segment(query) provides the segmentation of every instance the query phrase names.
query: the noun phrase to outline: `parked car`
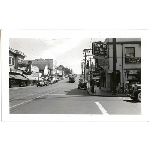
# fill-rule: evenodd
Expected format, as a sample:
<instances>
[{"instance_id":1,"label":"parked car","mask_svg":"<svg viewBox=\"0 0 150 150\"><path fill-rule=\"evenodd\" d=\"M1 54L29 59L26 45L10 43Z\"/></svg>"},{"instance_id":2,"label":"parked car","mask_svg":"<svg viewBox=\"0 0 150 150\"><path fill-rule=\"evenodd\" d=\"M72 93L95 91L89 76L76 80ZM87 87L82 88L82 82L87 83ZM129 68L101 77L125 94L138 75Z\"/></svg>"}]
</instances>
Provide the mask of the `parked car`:
<instances>
[{"instance_id":1,"label":"parked car","mask_svg":"<svg viewBox=\"0 0 150 150\"><path fill-rule=\"evenodd\" d=\"M130 94L130 98L134 100L137 100L141 101L141 84L139 84L135 85L134 88L133 87L133 92L134 93ZM135 86L138 86L136 88L135 87Z\"/></svg>"},{"instance_id":2,"label":"parked car","mask_svg":"<svg viewBox=\"0 0 150 150\"><path fill-rule=\"evenodd\" d=\"M62 77L61 76L61 80L64 80L66 78Z\"/></svg>"},{"instance_id":3,"label":"parked car","mask_svg":"<svg viewBox=\"0 0 150 150\"><path fill-rule=\"evenodd\" d=\"M37 82L37 87L40 86L44 86L44 84L45 84L43 80L39 80L39 82Z\"/></svg>"},{"instance_id":4,"label":"parked car","mask_svg":"<svg viewBox=\"0 0 150 150\"><path fill-rule=\"evenodd\" d=\"M44 86L48 86L49 85L49 81L45 80L44 81Z\"/></svg>"},{"instance_id":5,"label":"parked car","mask_svg":"<svg viewBox=\"0 0 150 150\"><path fill-rule=\"evenodd\" d=\"M84 81L83 79L79 79L78 88L79 89L87 89L87 80Z\"/></svg>"},{"instance_id":6,"label":"parked car","mask_svg":"<svg viewBox=\"0 0 150 150\"><path fill-rule=\"evenodd\" d=\"M65 75L65 78L68 78L68 75Z\"/></svg>"},{"instance_id":7,"label":"parked car","mask_svg":"<svg viewBox=\"0 0 150 150\"><path fill-rule=\"evenodd\" d=\"M19 86L22 87L26 86L25 82L23 81L21 81Z\"/></svg>"},{"instance_id":8,"label":"parked car","mask_svg":"<svg viewBox=\"0 0 150 150\"><path fill-rule=\"evenodd\" d=\"M70 76L69 78L69 82L72 83L76 82L75 81L75 77L74 76Z\"/></svg>"}]
</instances>

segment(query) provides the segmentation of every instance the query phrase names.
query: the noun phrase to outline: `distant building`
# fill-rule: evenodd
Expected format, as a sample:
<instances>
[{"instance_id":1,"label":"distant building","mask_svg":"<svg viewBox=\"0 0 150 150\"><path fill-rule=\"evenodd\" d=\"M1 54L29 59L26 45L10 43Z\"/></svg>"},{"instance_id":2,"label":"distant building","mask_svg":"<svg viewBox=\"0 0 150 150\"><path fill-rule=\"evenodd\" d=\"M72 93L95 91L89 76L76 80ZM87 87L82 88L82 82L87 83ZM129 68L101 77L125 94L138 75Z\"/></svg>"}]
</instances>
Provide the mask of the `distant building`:
<instances>
[{"instance_id":1,"label":"distant building","mask_svg":"<svg viewBox=\"0 0 150 150\"><path fill-rule=\"evenodd\" d=\"M61 66L57 67L57 73L59 77L63 77L64 75L64 69L63 71L64 67L63 65L59 65Z\"/></svg>"},{"instance_id":2,"label":"distant building","mask_svg":"<svg viewBox=\"0 0 150 150\"><path fill-rule=\"evenodd\" d=\"M95 68L95 59L93 59L92 49L84 49L83 52L83 58L84 58L82 62L81 63L81 68L82 78L85 78L86 80L90 80L91 76L91 70L92 72Z\"/></svg>"},{"instance_id":3,"label":"distant building","mask_svg":"<svg viewBox=\"0 0 150 150\"><path fill-rule=\"evenodd\" d=\"M32 66L35 66L39 68L39 72L43 74L41 75L52 75L53 67L53 59L36 59L34 60L25 60L24 62L28 63L28 61L32 61ZM32 72L32 69L31 70Z\"/></svg>"}]
</instances>

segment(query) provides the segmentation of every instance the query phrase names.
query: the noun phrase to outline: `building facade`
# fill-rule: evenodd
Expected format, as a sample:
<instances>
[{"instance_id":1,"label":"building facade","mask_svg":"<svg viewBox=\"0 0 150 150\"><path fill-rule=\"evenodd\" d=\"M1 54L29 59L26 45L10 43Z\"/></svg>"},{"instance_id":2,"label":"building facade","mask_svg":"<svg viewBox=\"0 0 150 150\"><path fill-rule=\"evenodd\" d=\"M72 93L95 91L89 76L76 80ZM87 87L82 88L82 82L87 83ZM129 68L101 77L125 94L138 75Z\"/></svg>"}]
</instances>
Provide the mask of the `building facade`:
<instances>
[{"instance_id":1,"label":"building facade","mask_svg":"<svg viewBox=\"0 0 150 150\"><path fill-rule=\"evenodd\" d=\"M92 75L91 72L93 72L95 69L95 59L93 58L92 49L84 49L83 52L83 58L84 58L82 62L81 63L81 68L82 78L84 78L86 80L90 81L92 76L90 75Z\"/></svg>"},{"instance_id":2,"label":"building facade","mask_svg":"<svg viewBox=\"0 0 150 150\"><path fill-rule=\"evenodd\" d=\"M19 65L23 62L25 57L26 57L25 54L18 50L15 50L11 48L9 48L9 87L21 86L23 83L23 85L27 85L29 84L29 80L28 79L23 73L23 71L19 69Z\"/></svg>"},{"instance_id":3,"label":"building facade","mask_svg":"<svg viewBox=\"0 0 150 150\"><path fill-rule=\"evenodd\" d=\"M53 69L53 59L37 59L33 60L26 60L23 62L28 63L28 61L31 61L32 62L32 66L35 66L39 68L39 72L41 72L43 76L44 75L52 75Z\"/></svg>"},{"instance_id":4,"label":"building facade","mask_svg":"<svg viewBox=\"0 0 150 150\"><path fill-rule=\"evenodd\" d=\"M15 50L11 48L9 48L9 68L12 69L18 69L19 62L20 63L22 63L23 62L25 57L26 57L25 54L18 50Z\"/></svg>"},{"instance_id":5,"label":"building facade","mask_svg":"<svg viewBox=\"0 0 150 150\"><path fill-rule=\"evenodd\" d=\"M60 65L57 67L57 71L58 77L64 77L64 69L63 71L64 67L65 66Z\"/></svg>"},{"instance_id":6,"label":"building facade","mask_svg":"<svg viewBox=\"0 0 150 150\"><path fill-rule=\"evenodd\" d=\"M137 83L141 83L141 39L139 38L116 38L116 81L116 85L120 84L124 89L127 84L130 86L130 84ZM113 40L112 38L108 38L104 40L107 45L108 56L107 60L109 61L107 66L101 66L105 70L101 71L100 80L100 88L101 88L107 91L112 91L113 89Z\"/></svg>"}]
</instances>

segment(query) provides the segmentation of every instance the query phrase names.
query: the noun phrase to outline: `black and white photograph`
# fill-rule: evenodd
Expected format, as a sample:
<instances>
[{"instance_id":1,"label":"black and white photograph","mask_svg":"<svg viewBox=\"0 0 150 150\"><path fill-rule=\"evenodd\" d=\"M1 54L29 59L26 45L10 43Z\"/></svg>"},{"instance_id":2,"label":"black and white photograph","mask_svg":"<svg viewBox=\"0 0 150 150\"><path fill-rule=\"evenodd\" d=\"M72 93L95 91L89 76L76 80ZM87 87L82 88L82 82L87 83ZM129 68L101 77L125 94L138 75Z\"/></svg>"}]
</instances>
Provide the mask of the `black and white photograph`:
<instances>
[{"instance_id":1,"label":"black and white photograph","mask_svg":"<svg viewBox=\"0 0 150 150\"><path fill-rule=\"evenodd\" d=\"M77 38L45 39L37 38L33 39L29 38L10 38L9 42L9 110L10 114L89 114L112 115L141 115L141 38L87 38L83 39Z\"/></svg>"}]
</instances>

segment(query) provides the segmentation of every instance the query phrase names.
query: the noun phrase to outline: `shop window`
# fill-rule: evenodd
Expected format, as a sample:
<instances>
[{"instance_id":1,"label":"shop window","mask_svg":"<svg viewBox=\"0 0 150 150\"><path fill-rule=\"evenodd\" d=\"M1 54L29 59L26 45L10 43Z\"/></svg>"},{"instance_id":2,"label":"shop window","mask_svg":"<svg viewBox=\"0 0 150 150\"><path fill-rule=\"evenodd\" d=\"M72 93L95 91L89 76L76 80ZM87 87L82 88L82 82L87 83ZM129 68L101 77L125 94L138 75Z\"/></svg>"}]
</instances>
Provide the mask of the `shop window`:
<instances>
[{"instance_id":1,"label":"shop window","mask_svg":"<svg viewBox=\"0 0 150 150\"><path fill-rule=\"evenodd\" d=\"M13 58L9 57L9 63L11 66L11 59Z\"/></svg>"},{"instance_id":2,"label":"shop window","mask_svg":"<svg viewBox=\"0 0 150 150\"><path fill-rule=\"evenodd\" d=\"M9 57L9 65L14 65L14 58L10 56Z\"/></svg>"},{"instance_id":3,"label":"shop window","mask_svg":"<svg viewBox=\"0 0 150 150\"><path fill-rule=\"evenodd\" d=\"M127 58L131 58L135 57L135 47L125 47L125 57Z\"/></svg>"}]
</instances>

